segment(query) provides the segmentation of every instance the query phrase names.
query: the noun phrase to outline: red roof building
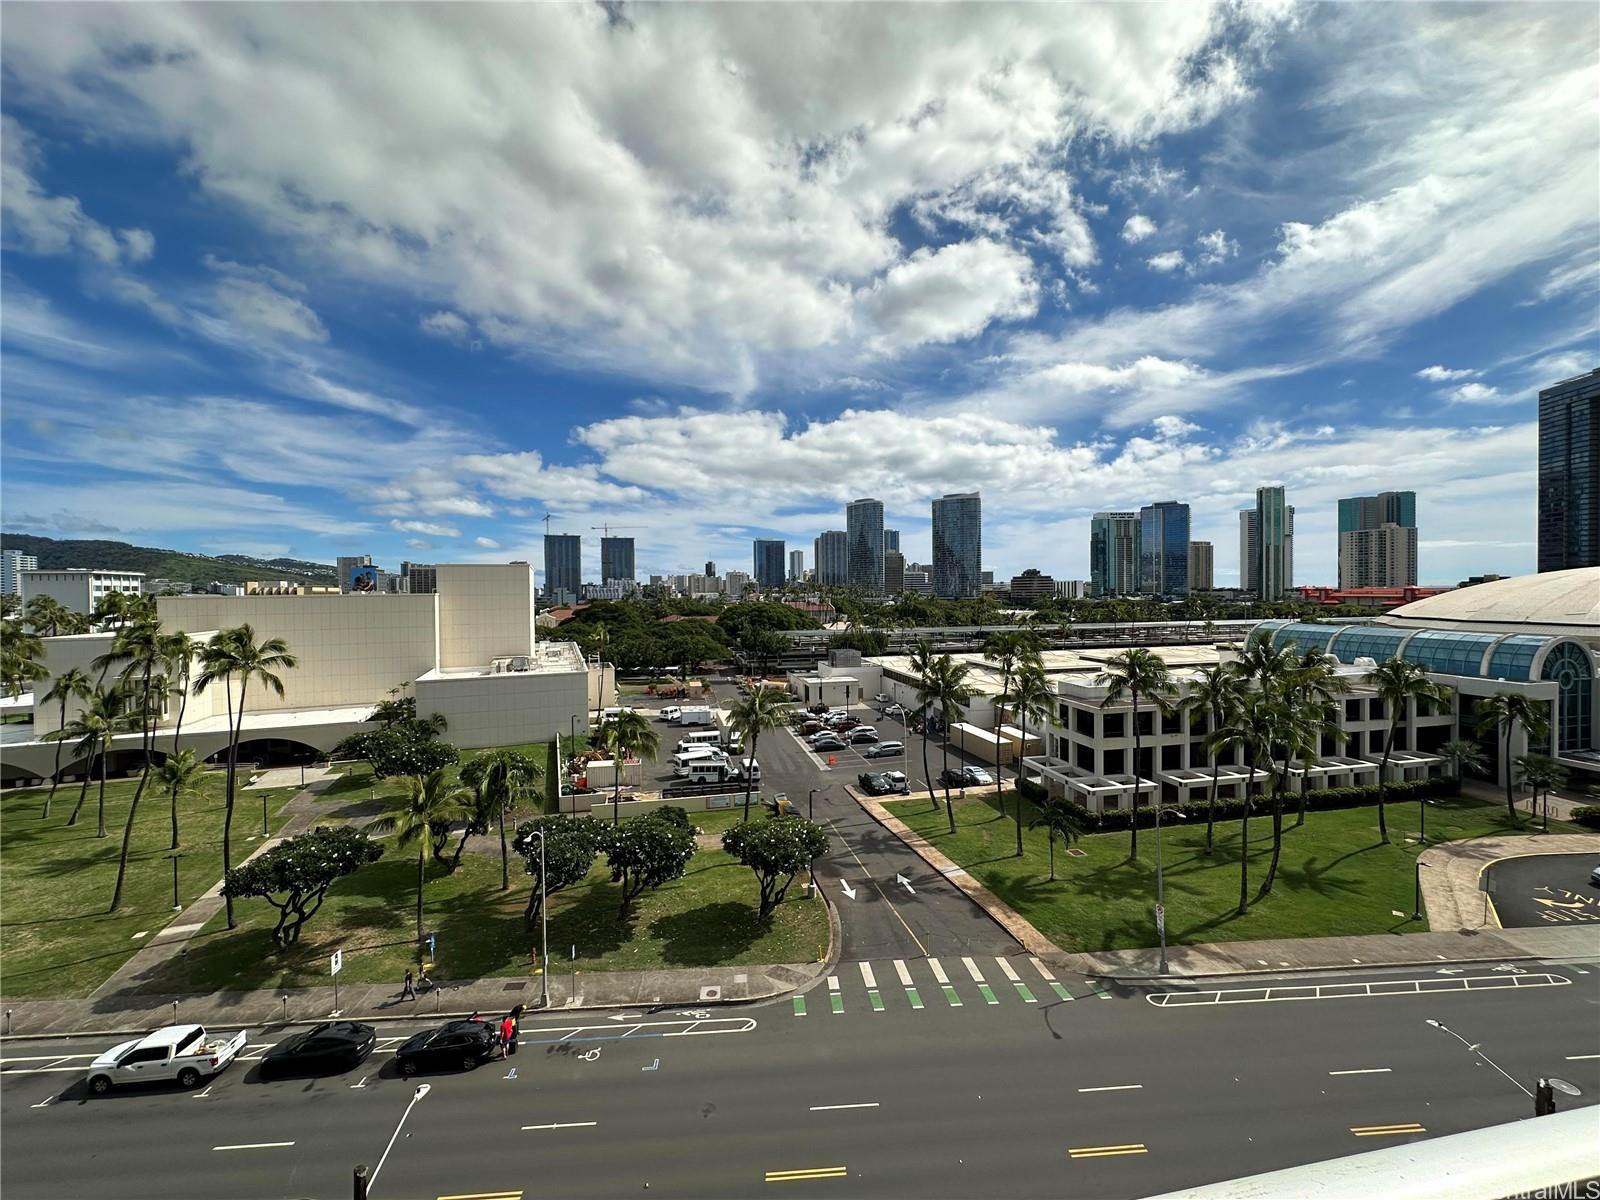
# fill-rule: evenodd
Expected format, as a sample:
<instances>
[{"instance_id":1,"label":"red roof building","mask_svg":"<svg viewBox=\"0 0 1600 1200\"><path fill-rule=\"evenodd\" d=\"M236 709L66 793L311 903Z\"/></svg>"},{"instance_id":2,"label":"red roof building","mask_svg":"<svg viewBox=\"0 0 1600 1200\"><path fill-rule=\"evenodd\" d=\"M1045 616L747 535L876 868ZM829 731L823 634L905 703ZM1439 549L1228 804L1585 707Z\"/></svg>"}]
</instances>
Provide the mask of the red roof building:
<instances>
[{"instance_id":1,"label":"red roof building","mask_svg":"<svg viewBox=\"0 0 1600 1200\"><path fill-rule=\"evenodd\" d=\"M1303 602L1332 606L1345 604L1378 610L1387 610L1454 590L1448 587L1401 586L1340 589L1336 587L1323 585L1304 585L1296 588Z\"/></svg>"}]
</instances>

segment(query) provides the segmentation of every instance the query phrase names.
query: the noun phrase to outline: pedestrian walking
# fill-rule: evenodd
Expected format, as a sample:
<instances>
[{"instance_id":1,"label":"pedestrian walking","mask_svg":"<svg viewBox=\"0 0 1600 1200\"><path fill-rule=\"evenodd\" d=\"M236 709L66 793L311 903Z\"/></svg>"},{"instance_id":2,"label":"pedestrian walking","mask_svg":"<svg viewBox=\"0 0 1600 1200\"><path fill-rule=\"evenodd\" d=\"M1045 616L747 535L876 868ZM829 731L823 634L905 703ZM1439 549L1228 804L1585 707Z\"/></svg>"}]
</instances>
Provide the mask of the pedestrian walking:
<instances>
[{"instance_id":1,"label":"pedestrian walking","mask_svg":"<svg viewBox=\"0 0 1600 1200\"><path fill-rule=\"evenodd\" d=\"M414 1000L418 997L415 989L413 972L409 968L405 971L402 990L400 998L403 1001L408 999Z\"/></svg>"},{"instance_id":2,"label":"pedestrian walking","mask_svg":"<svg viewBox=\"0 0 1600 1200\"><path fill-rule=\"evenodd\" d=\"M515 1055L517 1046L519 1019L522 1006L518 1005L503 1020L501 1024L501 1039L505 1055Z\"/></svg>"}]
</instances>

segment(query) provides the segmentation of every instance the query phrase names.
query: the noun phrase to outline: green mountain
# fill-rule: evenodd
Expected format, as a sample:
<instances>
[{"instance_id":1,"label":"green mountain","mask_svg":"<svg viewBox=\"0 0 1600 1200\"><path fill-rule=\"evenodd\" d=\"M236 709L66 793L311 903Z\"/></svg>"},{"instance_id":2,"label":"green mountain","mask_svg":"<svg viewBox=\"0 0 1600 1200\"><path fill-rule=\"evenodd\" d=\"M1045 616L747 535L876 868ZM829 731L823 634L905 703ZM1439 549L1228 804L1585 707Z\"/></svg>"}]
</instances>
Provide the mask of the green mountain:
<instances>
[{"instance_id":1,"label":"green mountain","mask_svg":"<svg viewBox=\"0 0 1600 1200\"><path fill-rule=\"evenodd\" d=\"M246 555L230 554L213 557L167 549L136 546L121 541L97 540L61 540L9 532L0 533L0 548L36 556L40 569L91 568L142 571L149 577L184 581L202 587L213 582L238 583L257 580L285 580L297 583L332 585L336 579L335 566L289 558L262 559Z\"/></svg>"}]
</instances>

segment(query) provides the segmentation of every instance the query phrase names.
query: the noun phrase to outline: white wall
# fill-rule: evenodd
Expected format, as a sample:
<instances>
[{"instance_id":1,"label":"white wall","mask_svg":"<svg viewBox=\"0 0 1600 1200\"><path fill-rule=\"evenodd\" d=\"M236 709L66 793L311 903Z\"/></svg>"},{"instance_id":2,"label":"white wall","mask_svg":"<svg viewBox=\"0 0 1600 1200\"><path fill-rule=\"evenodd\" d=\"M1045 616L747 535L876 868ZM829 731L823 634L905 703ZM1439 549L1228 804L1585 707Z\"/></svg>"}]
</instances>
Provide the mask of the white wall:
<instances>
[{"instance_id":1,"label":"white wall","mask_svg":"<svg viewBox=\"0 0 1600 1200\"><path fill-rule=\"evenodd\" d=\"M449 564L438 566L439 667L446 670L486 666L497 656L532 655L535 641L533 572L530 564Z\"/></svg>"},{"instance_id":2,"label":"white wall","mask_svg":"<svg viewBox=\"0 0 1600 1200\"><path fill-rule=\"evenodd\" d=\"M418 713L438 712L446 717L448 728L444 738L459 747L472 749L550 740L557 732L567 738L576 716L579 730L586 730L587 673L583 671L511 673L441 677L435 674L418 680L416 687Z\"/></svg>"}]
</instances>

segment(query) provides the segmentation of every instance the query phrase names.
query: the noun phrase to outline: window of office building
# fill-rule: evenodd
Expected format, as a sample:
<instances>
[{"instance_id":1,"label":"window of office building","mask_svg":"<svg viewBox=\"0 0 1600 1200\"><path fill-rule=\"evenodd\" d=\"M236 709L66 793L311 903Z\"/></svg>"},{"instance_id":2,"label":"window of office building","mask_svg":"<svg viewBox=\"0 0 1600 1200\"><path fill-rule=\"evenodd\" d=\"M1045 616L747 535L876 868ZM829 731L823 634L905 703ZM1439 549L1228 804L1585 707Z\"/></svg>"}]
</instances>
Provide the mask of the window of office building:
<instances>
[{"instance_id":1,"label":"window of office building","mask_svg":"<svg viewBox=\"0 0 1600 1200\"><path fill-rule=\"evenodd\" d=\"M1109 776L1124 773L1127 755L1125 750L1119 748L1104 751L1104 773Z\"/></svg>"},{"instance_id":2,"label":"window of office building","mask_svg":"<svg viewBox=\"0 0 1600 1200\"><path fill-rule=\"evenodd\" d=\"M1083 708L1075 708L1074 713L1074 728L1079 734L1092 737L1094 733L1094 711Z\"/></svg>"},{"instance_id":3,"label":"window of office building","mask_svg":"<svg viewBox=\"0 0 1600 1200\"><path fill-rule=\"evenodd\" d=\"M1174 770L1182 767L1182 761L1183 743L1172 743L1161 747L1161 764L1163 770Z\"/></svg>"},{"instance_id":4,"label":"window of office building","mask_svg":"<svg viewBox=\"0 0 1600 1200\"><path fill-rule=\"evenodd\" d=\"M1120 738L1126 736L1126 714L1121 712L1106 712L1103 716L1103 737L1107 739Z\"/></svg>"},{"instance_id":5,"label":"window of office building","mask_svg":"<svg viewBox=\"0 0 1600 1200\"><path fill-rule=\"evenodd\" d=\"M1554 731L1557 753L1592 749L1592 733L1594 678L1592 664L1587 653L1575 643L1565 641L1549 653L1543 666L1542 678L1557 682L1559 690Z\"/></svg>"}]
</instances>

